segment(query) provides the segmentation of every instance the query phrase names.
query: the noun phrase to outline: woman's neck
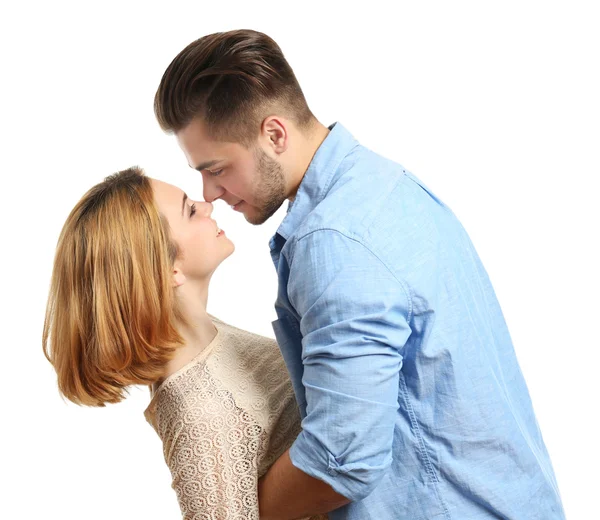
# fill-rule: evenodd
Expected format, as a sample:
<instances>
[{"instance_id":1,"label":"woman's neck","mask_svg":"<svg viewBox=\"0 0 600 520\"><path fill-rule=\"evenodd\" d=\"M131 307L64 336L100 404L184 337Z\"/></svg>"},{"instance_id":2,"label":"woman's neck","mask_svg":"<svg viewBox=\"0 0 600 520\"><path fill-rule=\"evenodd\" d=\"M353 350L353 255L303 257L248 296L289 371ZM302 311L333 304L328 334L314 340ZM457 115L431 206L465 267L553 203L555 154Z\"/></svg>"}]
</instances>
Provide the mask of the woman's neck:
<instances>
[{"instance_id":1,"label":"woman's neck","mask_svg":"<svg viewBox=\"0 0 600 520\"><path fill-rule=\"evenodd\" d=\"M189 283L177 288L177 298L181 311L187 322L176 327L184 343L177 349L173 358L167 363L162 379L166 378L187 364L205 349L213 340L217 334L217 330L206 310L208 295L208 284L194 288Z\"/></svg>"}]
</instances>

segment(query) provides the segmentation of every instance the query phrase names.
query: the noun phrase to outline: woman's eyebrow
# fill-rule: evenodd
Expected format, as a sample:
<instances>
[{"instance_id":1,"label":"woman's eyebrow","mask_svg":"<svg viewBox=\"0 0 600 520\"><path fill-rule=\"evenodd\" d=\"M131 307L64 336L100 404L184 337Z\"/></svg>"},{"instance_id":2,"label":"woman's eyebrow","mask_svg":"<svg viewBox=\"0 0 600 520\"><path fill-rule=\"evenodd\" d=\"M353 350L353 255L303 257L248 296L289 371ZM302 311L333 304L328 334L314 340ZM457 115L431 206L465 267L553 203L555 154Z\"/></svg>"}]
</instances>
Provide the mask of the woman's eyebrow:
<instances>
[{"instance_id":1,"label":"woman's eyebrow","mask_svg":"<svg viewBox=\"0 0 600 520\"><path fill-rule=\"evenodd\" d=\"M186 193L183 194L182 202L182 206L181 213L183 217L184 212L185 204L188 197Z\"/></svg>"}]
</instances>

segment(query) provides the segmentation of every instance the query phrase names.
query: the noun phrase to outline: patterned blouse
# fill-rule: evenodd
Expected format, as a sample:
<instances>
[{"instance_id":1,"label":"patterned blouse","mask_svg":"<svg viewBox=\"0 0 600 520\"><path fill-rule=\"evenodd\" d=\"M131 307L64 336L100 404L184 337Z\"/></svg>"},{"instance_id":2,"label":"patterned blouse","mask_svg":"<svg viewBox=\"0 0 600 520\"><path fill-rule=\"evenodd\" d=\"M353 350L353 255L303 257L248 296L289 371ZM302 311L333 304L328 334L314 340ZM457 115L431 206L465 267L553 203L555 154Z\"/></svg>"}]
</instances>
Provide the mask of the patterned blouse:
<instances>
[{"instance_id":1,"label":"patterned blouse","mask_svg":"<svg viewBox=\"0 0 600 520\"><path fill-rule=\"evenodd\" d=\"M144 415L162 440L164 457L172 476L173 484L184 520L259 520L257 481L291 445L301 430L299 413L287 370L277 344L274 340L241 330L212 317L217 333L215 338L197 357L166 379L156 390ZM326 516L314 516L311 520L326 519Z\"/></svg>"}]
</instances>

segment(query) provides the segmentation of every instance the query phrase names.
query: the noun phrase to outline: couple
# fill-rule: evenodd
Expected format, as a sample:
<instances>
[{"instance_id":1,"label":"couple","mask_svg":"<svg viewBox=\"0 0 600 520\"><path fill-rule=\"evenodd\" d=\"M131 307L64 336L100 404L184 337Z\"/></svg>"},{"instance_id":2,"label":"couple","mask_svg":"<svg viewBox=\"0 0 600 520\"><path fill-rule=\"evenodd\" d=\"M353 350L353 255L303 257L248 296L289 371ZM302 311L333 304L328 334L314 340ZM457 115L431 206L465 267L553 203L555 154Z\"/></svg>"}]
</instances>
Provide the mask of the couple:
<instances>
[{"instance_id":1,"label":"couple","mask_svg":"<svg viewBox=\"0 0 600 520\"><path fill-rule=\"evenodd\" d=\"M182 512L185 519L295 519L327 515L331 520L402 519L564 519L554 474L494 290L468 236L450 209L409 171L361 146L339 122L326 128L311 113L293 72L276 43L264 34L244 30L208 35L187 46L166 69L156 94L154 111L163 130L174 133L190 165L202 175L205 201L192 201L180 189L147 177L136 167L111 176L90 190L70 213L58 243L44 331L44 351L56 369L61 393L74 402L94 406L121 401L128 385L149 384L153 394L145 415L161 438ZM209 279L235 246L211 218L213 200L223 199L253 224L262 224L288 199L288 212L269 245L279 281L274 329L277 342L235 328L206 313Z\"/></svg>"}]
</instances>

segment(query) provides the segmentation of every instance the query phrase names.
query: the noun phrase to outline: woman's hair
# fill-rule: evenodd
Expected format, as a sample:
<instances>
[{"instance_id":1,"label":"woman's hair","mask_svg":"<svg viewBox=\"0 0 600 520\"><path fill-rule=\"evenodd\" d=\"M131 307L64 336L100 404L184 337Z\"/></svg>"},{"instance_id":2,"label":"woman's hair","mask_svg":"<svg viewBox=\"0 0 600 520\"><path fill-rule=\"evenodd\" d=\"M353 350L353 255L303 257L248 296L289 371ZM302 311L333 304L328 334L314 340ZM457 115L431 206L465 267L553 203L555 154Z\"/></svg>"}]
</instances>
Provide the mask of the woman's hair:
<instances>
[{"instance_id":1,"label":"woman's hair","mask_svg":"<svg viewBox=\"0 0 600 520\"><path fill-rule=\"evenodd\" d=\"M263 33L250 30L237 30L204 36L190 44L178 54L165 71L155 96L154 107L156 117L162 129L167 132L178 132L198 116L203 120L211 136L216 139L240 143L248 147L258 134L262 120L276 109L291 119L302 129L308 128L314 119L294 73L276 42Z\"/></svg>"},{"instance_id":2,"label":"woman's hair","mask_svg":"<svg viewBox=\"0 0 600 520\"><path fill-rule=\"evenodd\" d=\"M150 385L161 377L164 367L182 341L175 324L184 320L176 304L172 279L172 268L178 253L177 246L170 238L168 224L155 205L150 181L139 168L133 167L110 176L89 190L70 213L61 232L56 251L43 332L43 351L57 372L59 389L63 396L77 404L97 406L118 402L124 398L126 386L138 384Z\"/></svg>"}]
</instances>

